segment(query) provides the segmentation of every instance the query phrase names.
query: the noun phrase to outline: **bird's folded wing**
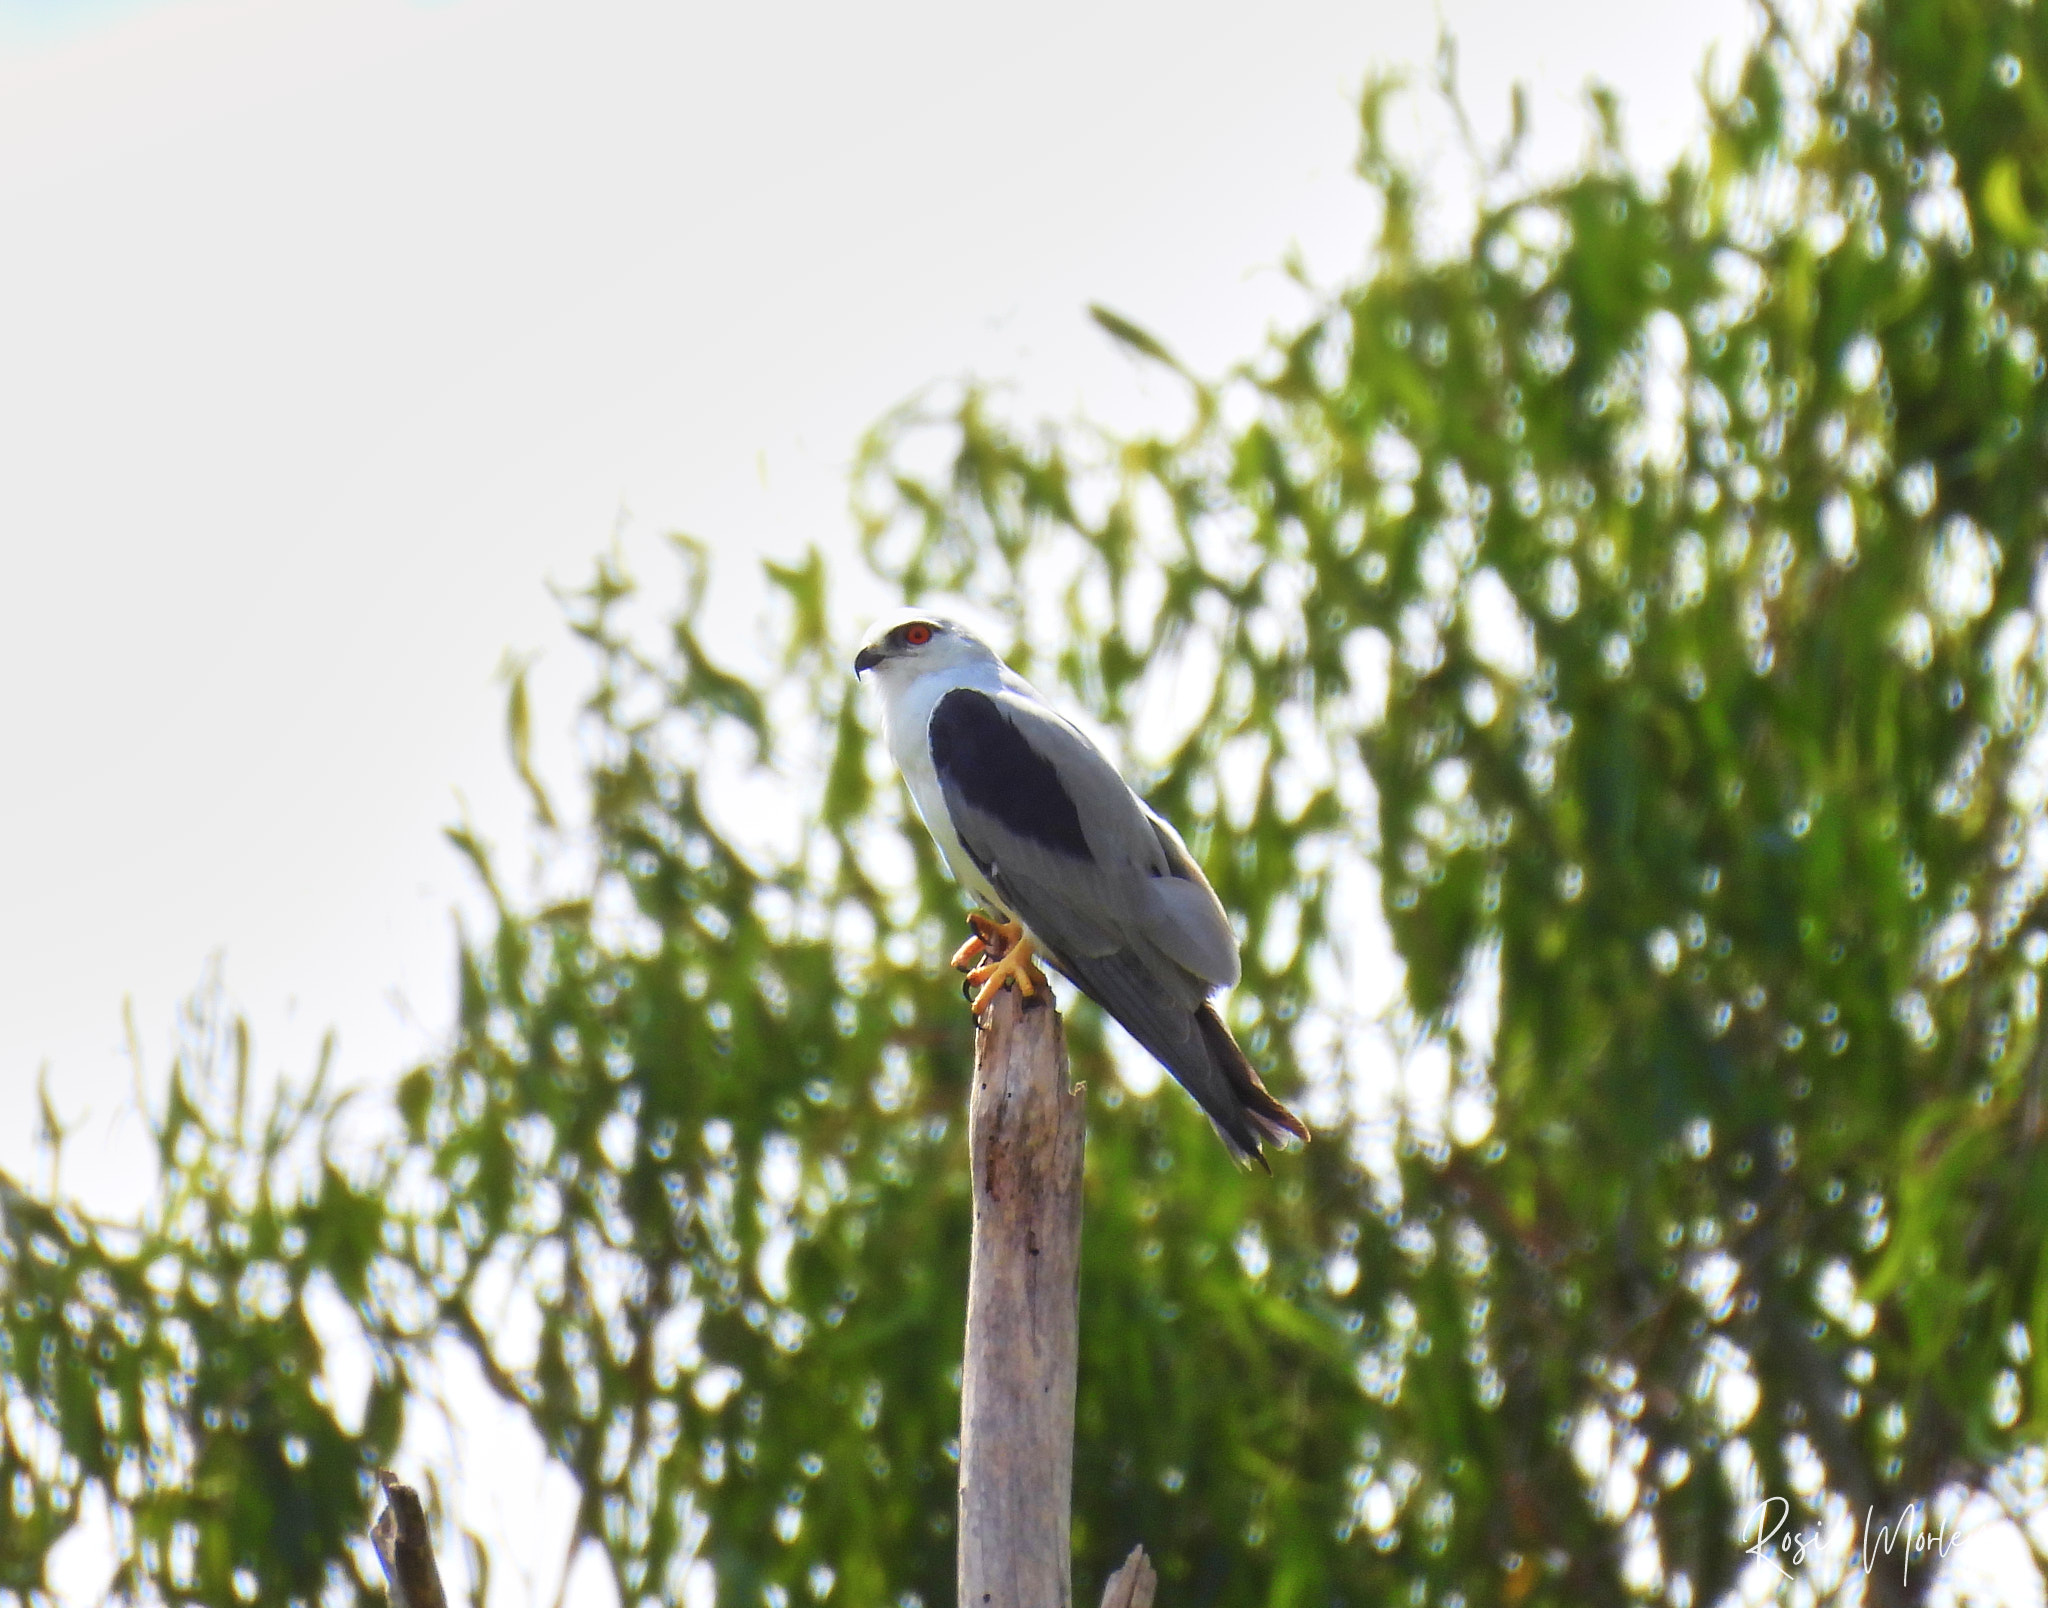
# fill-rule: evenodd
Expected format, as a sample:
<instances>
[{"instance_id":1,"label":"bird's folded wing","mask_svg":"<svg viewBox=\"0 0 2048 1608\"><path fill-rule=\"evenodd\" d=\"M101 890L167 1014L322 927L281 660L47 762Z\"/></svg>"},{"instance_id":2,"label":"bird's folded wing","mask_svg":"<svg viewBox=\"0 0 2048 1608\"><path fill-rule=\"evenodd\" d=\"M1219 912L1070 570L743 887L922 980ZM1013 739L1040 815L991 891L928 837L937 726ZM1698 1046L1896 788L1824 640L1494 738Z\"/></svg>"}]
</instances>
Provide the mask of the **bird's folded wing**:
<instances>
[{"instance_id":1,"label":"bird's folded wing","mask_svg":"<svg viewBox=\"0 0 2048 1608\"><path fill-rule=\"evenodd\" d=\"M1015 693L962 688L948 693L935 706L928 732L933 762L953 826L968 854L1056 964L1100 972L1088 962L1118 957L1110 971L1135 982L1142 976L1181 1009L1193 1009L1215 985L1236 980L1235 944L1227 920L1178 838L1142 805L1107 759L1077 730L1033 700Z\"/></svg>"},{"instance_id":2,"label":"bird's folded wing","mask_svg":"<svg viewBox=\"0 0 2048 1608\"><path fill-rule=\"evenodd\" d=\"M1145 817L1159 839L1167 860L1167 875L1150 878L1147 891L1158 907L1158 928L1161 943L1173 959L1214 987L1234 987L1242 976L1237 937L1218 898L1172 825L1141 804Z\"/></svg>"}]
</instances>

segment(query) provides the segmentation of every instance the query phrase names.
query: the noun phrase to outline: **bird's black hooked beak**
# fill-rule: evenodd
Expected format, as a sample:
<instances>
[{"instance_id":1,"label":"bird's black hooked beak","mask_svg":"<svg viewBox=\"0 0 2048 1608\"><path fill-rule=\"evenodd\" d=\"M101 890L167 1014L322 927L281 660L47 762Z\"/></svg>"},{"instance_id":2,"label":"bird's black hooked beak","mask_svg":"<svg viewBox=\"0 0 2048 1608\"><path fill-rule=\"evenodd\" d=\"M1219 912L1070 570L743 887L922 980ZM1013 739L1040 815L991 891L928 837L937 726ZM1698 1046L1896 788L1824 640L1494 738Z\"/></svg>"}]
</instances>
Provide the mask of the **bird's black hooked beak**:
<instances>
[{"instance_id":1,"label":"bird's black hooked beak","mask_svg":"<svg viewBox=\"0 0 2048 1608\"><path fill-rule=\"evenodd\" d=\"M884 659L884 655L875 647L871 645L861 648L853 663L854 673L858 676L880 665Z\"/></svg>"}]
</instances>

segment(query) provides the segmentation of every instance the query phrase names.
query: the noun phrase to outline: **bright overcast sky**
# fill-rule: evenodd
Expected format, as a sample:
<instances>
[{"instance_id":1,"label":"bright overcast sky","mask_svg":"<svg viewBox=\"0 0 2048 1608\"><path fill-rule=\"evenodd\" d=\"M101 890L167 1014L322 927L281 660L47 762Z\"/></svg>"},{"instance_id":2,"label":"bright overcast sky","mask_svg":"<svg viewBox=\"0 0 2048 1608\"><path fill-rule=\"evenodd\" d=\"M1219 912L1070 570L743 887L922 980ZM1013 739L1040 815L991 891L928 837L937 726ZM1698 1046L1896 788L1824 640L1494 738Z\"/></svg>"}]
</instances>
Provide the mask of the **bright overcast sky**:
<instances>
[{"instance_id":1,"label":"bright overcast sky","mask_svg":"<svg viewBox=\"0 0 2048 1608\"><path fill-rule=\"evenodd\" d=\"M543 750L561 764L580 671L546 584L578 582L615 533L660 586L659 532L684 528L713 541L734 573L753 555L847 546L844 471L859 432L923 384L969 372L1012 381L1023 408L1122 417L1144 402L1128 363L1083 316L1089 300L1113 305L1208 371L1244 355L1299 304L1276 265L1294 247L1326 284L1359 263L1368 220L1351 166L1355 92L1370 67L1429 61L1440 17L1459 40L1462 82L1483 129L1500 129L1511 80L1532 86L1542 162L1554 168L1584 145L1581 86L1595 76L1619 87L1632 150L1658 168L1698 133L1697 75L1710 46L1732 64L1752 24L1742 0L1237 4L1048 0L1029 7L498 3L493 0L0 0L0 883L0 1171L29 1172L34 1077L46 1063L59 1111L91 1118L67 1154L65 1183L105 1209L133 1208L148 1182L120 1024L129 997L152 1075L161 1076L176 1008L219 952L230 1000L250 1014L262 1069L304 1072L329 1025L348 1080L384 1080L437 1044L451 1015L452 914L471 894L440 829L464 808L498 841L516 846L523 813L503 758L500 665L508 650L541 654Z\"/></svg>"},{"instance_id":2,"label":"bright overcast sky","mask_svg":"<svg viewBox=\"0 0 2048 1608\"><path fill-rule=\"evenodd\" d=\"M145 1183L120 1011L130 998L149 1067L161 1075L176 1010L217 953L265 1069L304 1072L331 1025L347 1079L386 1079L434 1045L450 1017L452 913L470 889L440 830L466 808L499 843L516 844L523 813L503 757L499 666L508 650L541 654L543 750L562 760L580 670L546 583L576 583L618 530L649 580L667 585L658 533L683 528L715 542L737 575L750 555L846 546L845 467L858 433L918 387L970 371L1008 381L1031 410L1120 416L1141 403L1130 366L1082 313L1096 299L1144 323L1204 370L1226 365L1300 304L1277 265L1292 247L1329 283L1359 262L1368 220L1351 164L1355 93L1369 67L1429 61L1439 18L1427 5L1280 0L1261 6L1051 0L1019 11L897 0L867 7L271 0L0 0L0 755L0 1170L26 1172L35 1073L47 1063L60 1112L91 1119L68 1151L66 1183L109 1208L135 1203ZM1710 47L1732 64L1751 23L1741 2L1444 3L1470 104L1495 129L1517 76L1533 87L1542 160L1556 166L1584 145L1581 87L1592 76L1621 87L1633 148L1661 165L1698 133L1697 73Z\"/></svg>"}]
</instances>

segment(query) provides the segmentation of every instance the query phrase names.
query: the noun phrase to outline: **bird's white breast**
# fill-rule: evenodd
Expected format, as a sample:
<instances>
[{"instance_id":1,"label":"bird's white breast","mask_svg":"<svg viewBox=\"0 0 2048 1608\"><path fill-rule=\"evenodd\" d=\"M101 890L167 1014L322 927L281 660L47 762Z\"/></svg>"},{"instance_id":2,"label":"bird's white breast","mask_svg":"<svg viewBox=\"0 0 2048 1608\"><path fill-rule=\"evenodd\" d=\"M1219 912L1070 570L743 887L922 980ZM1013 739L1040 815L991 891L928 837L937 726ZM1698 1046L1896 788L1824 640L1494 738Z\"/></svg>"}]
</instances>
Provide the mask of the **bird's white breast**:
<instances>
[{"instance_id":1,"label":"bird's white breast","mask_svg":"<svg viewBox=\"0 0 2048 1608\"><path fill-rule=\"evenodd\" d=\"M1010 914L964 848L953 825L931 755L928 728L936 703L949 692L965 686L992 693L1003 689L999 665L966 664L883 687L884 739L910 790L915 807L958 883L985 906L1006 915Z\"/></svg>"}]
</instances>

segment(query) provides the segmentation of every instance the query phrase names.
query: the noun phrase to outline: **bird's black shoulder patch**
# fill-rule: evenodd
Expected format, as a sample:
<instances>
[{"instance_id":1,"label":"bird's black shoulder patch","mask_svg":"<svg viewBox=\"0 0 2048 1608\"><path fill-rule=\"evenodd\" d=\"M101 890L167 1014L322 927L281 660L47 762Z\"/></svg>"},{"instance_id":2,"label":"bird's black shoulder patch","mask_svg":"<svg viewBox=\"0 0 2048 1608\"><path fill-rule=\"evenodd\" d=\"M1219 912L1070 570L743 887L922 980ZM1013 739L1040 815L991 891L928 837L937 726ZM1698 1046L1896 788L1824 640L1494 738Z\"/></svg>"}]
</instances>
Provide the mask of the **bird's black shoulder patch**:
<instances>
[{"instance_id":1,"label":"bird's black shoulder patch","mask_svg":"<svg viewBox=\"0 0 2048 1608\"><path fill-rule=\"evenodd\" d=\"M993 698L973 688L955 688L937 701L928 725L928 742L943 789L1020 836L1080 860L1091 858L1076 807L1052 763L1034 749Z\"/></svg>"}]
</instances>

